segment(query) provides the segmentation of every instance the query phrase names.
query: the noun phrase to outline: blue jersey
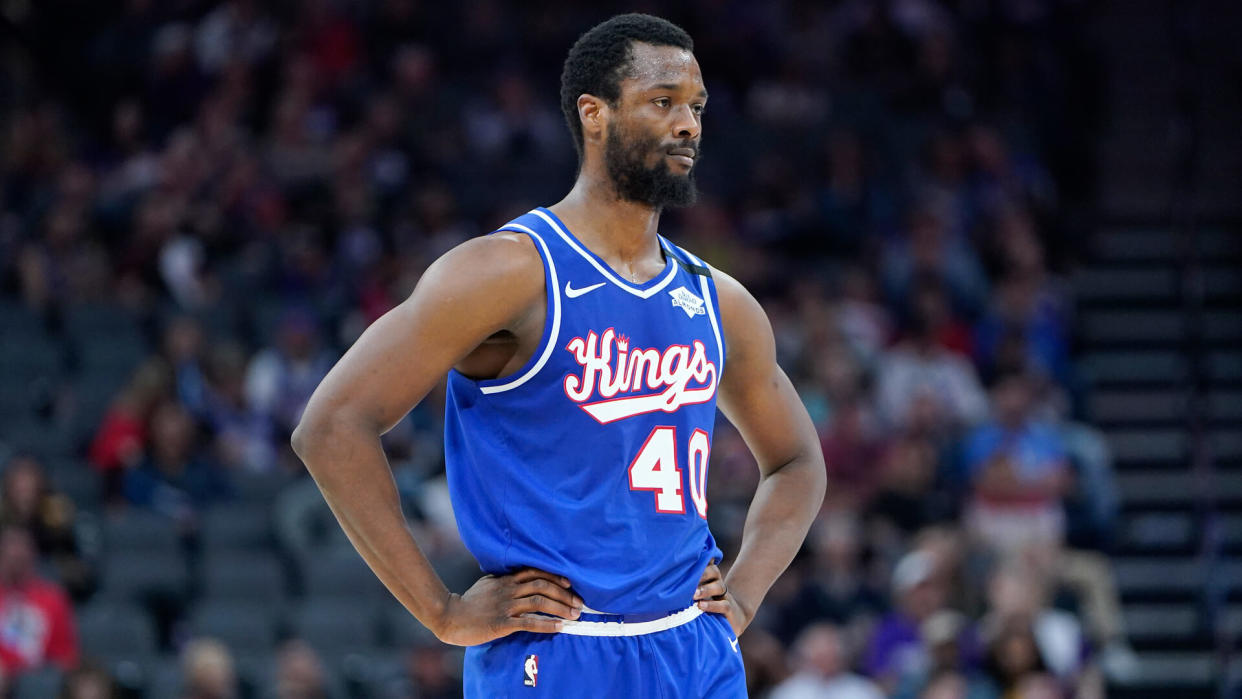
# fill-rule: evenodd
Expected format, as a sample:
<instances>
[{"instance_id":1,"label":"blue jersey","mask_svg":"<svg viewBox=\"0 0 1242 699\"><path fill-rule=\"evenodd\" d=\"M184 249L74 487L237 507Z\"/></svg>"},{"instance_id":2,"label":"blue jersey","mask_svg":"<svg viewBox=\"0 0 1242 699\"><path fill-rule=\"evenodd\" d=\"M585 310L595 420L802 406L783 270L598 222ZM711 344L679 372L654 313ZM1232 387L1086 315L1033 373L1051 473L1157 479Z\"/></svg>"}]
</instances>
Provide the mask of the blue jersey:
<instances>
[{"instance_id":1,"label":"blue jersey","mask_svg":"<svg viewBox=\"0 0 1242 699\"><path fill-rule=\"evenodd\" d=\"M688 607L704 567L722 555L707 527L706 483L716 396L725 357L714 282L704 262L660 237L666 265L659 275L644 284L627 283L581 243L551 211L540 207L500 228L529 235L543 260L547 302L542 341L526 365L507 377L475 381L455 371L449 373L445 422L446 469L455 515L464 542L486 572L500 574L528 565L568 577L589 609L620 614L658 612Z\"/></svg>"}]
</instances>

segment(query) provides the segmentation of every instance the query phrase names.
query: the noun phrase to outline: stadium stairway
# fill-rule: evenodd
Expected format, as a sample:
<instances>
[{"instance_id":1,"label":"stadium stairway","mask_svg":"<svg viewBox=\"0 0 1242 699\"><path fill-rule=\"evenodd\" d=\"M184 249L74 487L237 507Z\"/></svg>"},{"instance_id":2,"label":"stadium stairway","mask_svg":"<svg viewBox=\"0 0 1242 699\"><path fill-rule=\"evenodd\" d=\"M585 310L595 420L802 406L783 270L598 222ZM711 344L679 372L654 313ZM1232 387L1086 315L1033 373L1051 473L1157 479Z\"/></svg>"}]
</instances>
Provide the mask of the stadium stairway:
<instances>
[{"instance_id":1,"label":"stadium stairway","mask_svg":"<svg viewBox=\"0 0 1242 699\"><path fill-rule=\"evenodd\" d=\"M1217 696L1229 668L1220 654L1242 629L1242 562L1228 558L1242 551L1242 238L1235 229L1204 232L1198 242L1207 264L1203 268L1204 305L1200 324L1185 309L1178 248L1186 240L1173 231L1112 228L1097 232L1088 262L1075 278L1082 341L1080 369L1089 385L1086 409L1088 419L1105 432L1113 452L1123 502L1114 560L1129 636L1143 663L1136 682L1109 692L1117 697Z\"/></svg>"},{"instance_id":2,"label":"stadium stairway","mask_svg":"<svg viewBox=\"0 0 1242 699\"><path fill-rule=\"evenodd\" d=\"M1130 639L1139 655L1141 670L1135 681L1109 688L1108 697L1242 697L1242 658L1233 658L1242 630L1242 360L1242 202L1236 189L1242 178L1242 141L1235 136L1242 113L1242 56L1237 51L1242 4L1207 1L1128 0L1102 3L1099 21L1108 118L1097 146L1098 223L1073 284L1079 301L1080 370L1087 382L1086 417L1105 432L1113 451L1123 503L1114 559Z\"/></svg>"}]
</instances>

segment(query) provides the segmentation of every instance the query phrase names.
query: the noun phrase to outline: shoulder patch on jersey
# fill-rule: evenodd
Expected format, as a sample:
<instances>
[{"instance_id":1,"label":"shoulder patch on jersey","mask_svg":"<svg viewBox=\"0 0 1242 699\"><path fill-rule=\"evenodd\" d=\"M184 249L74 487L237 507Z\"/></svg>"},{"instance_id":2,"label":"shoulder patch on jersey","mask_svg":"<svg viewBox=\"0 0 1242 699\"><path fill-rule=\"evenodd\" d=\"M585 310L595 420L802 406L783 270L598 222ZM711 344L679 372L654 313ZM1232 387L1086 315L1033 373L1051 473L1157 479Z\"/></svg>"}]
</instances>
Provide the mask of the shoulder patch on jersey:
<instances>
[{"instance_id":1,"label":"shoulder patch on jersey","mask_svg":"<svg viewBox=\"0 0 1242 699\"><path fill-rule=\"evenodd\" d=\"M706 312L704 306L704 301L685 287L683 286L668 292L672 299L673 306L682 308L686 313L688 317L692 318L697 315L704 315Z\"/></svg>"}]
</instances>

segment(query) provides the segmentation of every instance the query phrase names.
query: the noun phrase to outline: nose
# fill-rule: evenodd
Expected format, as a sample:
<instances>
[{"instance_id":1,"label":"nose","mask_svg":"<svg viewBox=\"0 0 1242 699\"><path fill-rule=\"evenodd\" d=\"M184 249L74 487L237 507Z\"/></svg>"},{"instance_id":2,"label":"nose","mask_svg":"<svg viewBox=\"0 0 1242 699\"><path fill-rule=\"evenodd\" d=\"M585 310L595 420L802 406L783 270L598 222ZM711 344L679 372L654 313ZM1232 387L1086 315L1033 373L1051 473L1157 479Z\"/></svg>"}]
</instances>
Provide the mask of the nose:
<instances>
[{"instance_id":1,"label":"nose","mask_svg":"<svg viewBox=\"0 0 1242 699\"><path fill-rule=\"evenodd\" d=\"M680 140L689 139L698 139L701 133L701 127L700 116L695 113L690 105L682 105L675 113L675 119L673 123L673 132L675 137Z\"/></svg>"}]
</instances>

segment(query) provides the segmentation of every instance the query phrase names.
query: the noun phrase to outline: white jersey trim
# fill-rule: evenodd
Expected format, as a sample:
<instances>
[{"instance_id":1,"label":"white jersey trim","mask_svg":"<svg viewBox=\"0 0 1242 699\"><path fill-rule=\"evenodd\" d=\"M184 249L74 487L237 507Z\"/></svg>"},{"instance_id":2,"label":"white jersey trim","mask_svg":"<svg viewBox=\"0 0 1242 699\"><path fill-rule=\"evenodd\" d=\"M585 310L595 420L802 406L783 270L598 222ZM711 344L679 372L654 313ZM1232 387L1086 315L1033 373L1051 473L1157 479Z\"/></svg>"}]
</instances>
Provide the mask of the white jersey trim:
<instances>
[{"instance_id":1,"label":"white jersey trim","mask_svg":"<svg viewBox=\"0 0 1242 699\"><path fill-rule=\"evenodd\" d=\"M677 266L674 260L670 260L669 268L663 279L653 286L646 289L637 289L615 276L607 266L602 264L593 256L581 247L578 242L563 229L554 218L539 210L535 209L530 212L539 216L547 222L569 246L577 252L607 279L620 288L629 293L644 299L650 298L664 288L675 276L677 272Z\"/></svg>"},{"instance_id":2,"label":"white jersey trim","mask_svg":"<svg viewBox=\"0 0 1242 699\"><path fill-rule=\"evenodd\" d=\"M493 394L518 388L536 375L548 361L558 340L561 318L561 306L558 277L552 256L545 242L540 235L530 228L520 224L510 223L499 230L513 230L526 233L536 241L542 250L544 259L548 269L550 285L546 292L551 296L552 308L551 328L542 353L536 363L520 376L503 384L480 386L480 391L484 394Z\"/></svg>"},{"instance_id":3,"label":"white jersey trim","mask_svg":"<svg viewBox=\"0 0 1242 699\"><path fill-rule=\"evenodd\" d=\"M696 604L668 616L650 621L633 623L563 620L560 633L583 636L601 636L612 637L645 635L678 627L696 619L704 613Z\"/></svg>"}]
</instances>

